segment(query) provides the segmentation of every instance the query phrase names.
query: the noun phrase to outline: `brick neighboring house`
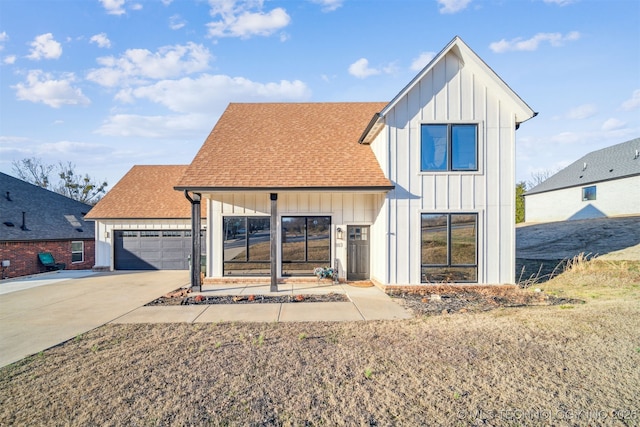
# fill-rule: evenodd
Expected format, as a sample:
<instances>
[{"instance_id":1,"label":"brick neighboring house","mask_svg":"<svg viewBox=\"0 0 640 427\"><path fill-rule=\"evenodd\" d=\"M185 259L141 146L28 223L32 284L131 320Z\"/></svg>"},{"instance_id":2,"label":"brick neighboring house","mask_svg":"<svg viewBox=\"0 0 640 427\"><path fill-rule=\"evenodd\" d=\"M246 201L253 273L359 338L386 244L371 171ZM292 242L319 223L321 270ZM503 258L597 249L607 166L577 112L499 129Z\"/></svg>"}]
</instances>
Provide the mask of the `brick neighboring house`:
<instances>
[{"instance_id":1,"label":"brick neighboring house","mask_svg":"<svg viewBox=\"0 0 640 427\"><path fill-rule=\"evenodd\" d=\"M47 271L38 258L39 252L51 252L56 263L66 263L66 269L90 269L94 266L95 241L94 222L85 220L84 215L90 210L91 206L42 188L0 172L0 261L10 261L10 266L4 269L4 279L39 273Z\"/></svg>"}]
</instances>

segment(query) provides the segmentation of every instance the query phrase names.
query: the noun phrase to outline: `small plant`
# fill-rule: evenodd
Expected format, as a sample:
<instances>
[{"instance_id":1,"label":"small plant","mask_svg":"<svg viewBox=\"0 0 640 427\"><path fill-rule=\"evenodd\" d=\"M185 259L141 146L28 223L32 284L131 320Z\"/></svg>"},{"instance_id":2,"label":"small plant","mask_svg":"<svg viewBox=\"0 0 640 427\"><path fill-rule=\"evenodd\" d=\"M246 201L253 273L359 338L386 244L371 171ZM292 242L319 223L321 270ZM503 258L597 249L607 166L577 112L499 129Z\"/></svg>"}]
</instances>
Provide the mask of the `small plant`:
<instances>
[{"instance_id":1,"label":"small plant","mask_svg":"<svg viewBox=\"0 0 640 427\"><path fill-rule=\"evenodd\" d=\"M99 349L99 346L97 344L93 344L92 348L91 346L91 350L93 353L97 353Z\"/></svg>"},{"instance_id":2,"label":"small plant","mask_svg":"<svg viewBox=\"0 0 640 427\"><path fill-rule=\"evenodd\" d=\"M638 347L634 350L638 353L640 353L640 347Z\"/></svg>"},{"instance_id":3,"label":"small plant","mask_svg":"<svg viewBox=\"0 0 640 427\"><path fill-rule=\"evenodd\" d=\"M264 333L260 333L260 335L254 340L254 344L258 346L259 347L263 345L264 341L265 338Z\"/></svg>"},{"instance_id":4,"label":"small plant","mask_svg":"<svg viewBox=\"0 0 640 427\"><path fill-rule=\"evenodd\" d=\"M458 400L462 397L460 393L458 392L454 392L453 394L453 398L456 400Z\"/></svg>"},{"instance_id":5,"label":"small plant","mask_svg":"<svg viewBox=\"0 0 640 427\"><path fill-rule=\"evenodd\" d=\"M301 340L303 340L307 338L307 334L305 333L301 333L298 335L298 339Z\"/></svg>"},{"instance_id":6,"label":"small plant","mask_svg":"<svg viewBox=\"0 0 640 427\"><path fill-rule=\"evenodd\" d=\"M216 349L218 349L222 346L222 342L221 341L217 341L214 345L215 350Z\"/></svg>"},{"instance_id":7,"label":"small plant","mask_svg":"<svg viewBox=\"0 0 640 427\"><path fill-rule=\"evenodd\" d=\"M368 368L366 368L364 372L364 375L366 379L371 379L373 374L373 373L372 369Z\"/></svg>"},{"instance_id":8,"label":"small plant","mask_svg":"<svg viewBox=\"0 0 640 427\"><path fill-rule=\"evenodd\" d=\"M574 307L573 305L563 304L564 305L559 305L559 308L562 309L573 309Z\"/></svg>"},{"instance_id":9,"label":"small plant","mask_svg":"<svg viewBox=\"0 0 640 427\"><path fill-rule=\"evenodd\" d=\"M83 334L78 334L77 336L76 334L75 341L77 342L81 341L83 338Z\"/></svg>"}]
</instances>

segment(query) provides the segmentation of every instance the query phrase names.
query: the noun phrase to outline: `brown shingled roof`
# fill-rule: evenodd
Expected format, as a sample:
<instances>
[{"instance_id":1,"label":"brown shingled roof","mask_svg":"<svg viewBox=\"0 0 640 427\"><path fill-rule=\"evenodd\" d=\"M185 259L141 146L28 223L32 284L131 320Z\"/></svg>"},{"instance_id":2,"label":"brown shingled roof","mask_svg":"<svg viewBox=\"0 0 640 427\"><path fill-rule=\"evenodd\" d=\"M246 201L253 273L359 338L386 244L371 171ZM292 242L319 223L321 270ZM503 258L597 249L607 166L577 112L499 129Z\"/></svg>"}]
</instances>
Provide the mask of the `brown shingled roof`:
<instances>
[{"instance_id":1,"label":"brown shingled roof","mask_svg":"<svg viewBox=\"0 0 640 427\"><path fill-rule=\"evenodd\" d=\"M113 187L85 217L85 219L132 218L144 219L185 218L191 218L191 205L182 192L177 191L173 188L187 168L187 165L160 165L148 166L136 165Z\"/></svg>"},{"instance_id":2,"label":"brown shingled roof","mask_svg":"<svg viewBox=\"0 0 640 427\"><path fill-rule=\"evenodd\" d=\"M280 103L238 104L234 103L229 105L176 186L180 189L222 190L247 189L314 189L333 188L390 189L393 185L384 175L369 145L358 144L358 140L374 114L382 109L387 103Z\"/></svg>"}]
</instances>

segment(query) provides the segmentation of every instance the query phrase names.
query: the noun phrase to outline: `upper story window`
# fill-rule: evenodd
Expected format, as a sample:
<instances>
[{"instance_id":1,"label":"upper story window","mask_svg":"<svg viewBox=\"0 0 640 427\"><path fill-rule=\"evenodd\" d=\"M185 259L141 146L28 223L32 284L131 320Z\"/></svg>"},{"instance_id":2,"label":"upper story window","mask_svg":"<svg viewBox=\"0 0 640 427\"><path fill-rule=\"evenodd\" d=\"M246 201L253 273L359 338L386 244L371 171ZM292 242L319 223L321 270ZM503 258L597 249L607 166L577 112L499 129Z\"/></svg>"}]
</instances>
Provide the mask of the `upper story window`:
<instances>
[{"instance_id":1,"label":"upper story window","mask_svg":"<svg viewBox=\"0 0 640 427\"><path fill-rule=\"evenodd\" d=\"M478 157L477 124L422 124L421 129L421 171L478 171Z\"/></svg>"}]
</instances>

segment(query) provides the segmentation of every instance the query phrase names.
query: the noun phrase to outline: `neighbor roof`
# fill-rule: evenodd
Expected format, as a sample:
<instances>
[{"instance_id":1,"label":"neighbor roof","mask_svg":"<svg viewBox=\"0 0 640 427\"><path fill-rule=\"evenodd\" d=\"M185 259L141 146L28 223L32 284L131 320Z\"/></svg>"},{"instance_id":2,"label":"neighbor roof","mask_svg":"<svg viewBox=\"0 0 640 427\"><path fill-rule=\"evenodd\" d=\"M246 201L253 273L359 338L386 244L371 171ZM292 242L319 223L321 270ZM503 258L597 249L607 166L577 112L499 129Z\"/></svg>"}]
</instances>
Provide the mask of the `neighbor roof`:
<instances>
[{"instance_id":1,"label":"neighbor roof","mask_svg":"<svg viewBox=\"0 0 640 427\"><path fill-rule=\"evenodd\" d=\"M91 206L0 172L0 241L69 240L76 239L81 240L94 238L94 224L84 218Z\"/></svg>"},{"instance_id":2,"label":"neighbor roof","mask_svg":"<svg viewBox=\"0 0 640 427\"><path fill-rule=\"evenodd\" d=\"M188 167L184 165L136 165L112 188L88 214L86 218L97 219L119 219L123 218L146 219L191 218L191 205L182 192L174 191L174 186Z\"/></svg>"},{"instance_id":3,"label":"neighbor roof","mask_svg":"<svg viewBox=\"0 0 640 427\"><path fill-rule=\"evenodd\" d=\"M281 190L389 190L394 187L385 176L371 148L357 143L358 139L373 114L383 108L387 103L232 103L226 109L181 179L175 189L187 189L196 191Z\"/></svg>"},{"instance_id":4,"label":"neighbor roof","mask_svg":"<svg viewBox=\"0 0 640 427\"><path fill-rule=\"evenodd\" d=\"M561 189L628 177L640 174L640 137L635 139L589 153L525 193L529 195Z\"/></svg>"}]
</instances>

